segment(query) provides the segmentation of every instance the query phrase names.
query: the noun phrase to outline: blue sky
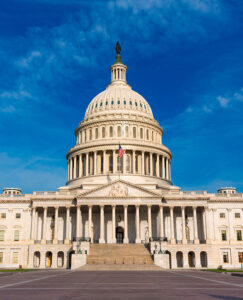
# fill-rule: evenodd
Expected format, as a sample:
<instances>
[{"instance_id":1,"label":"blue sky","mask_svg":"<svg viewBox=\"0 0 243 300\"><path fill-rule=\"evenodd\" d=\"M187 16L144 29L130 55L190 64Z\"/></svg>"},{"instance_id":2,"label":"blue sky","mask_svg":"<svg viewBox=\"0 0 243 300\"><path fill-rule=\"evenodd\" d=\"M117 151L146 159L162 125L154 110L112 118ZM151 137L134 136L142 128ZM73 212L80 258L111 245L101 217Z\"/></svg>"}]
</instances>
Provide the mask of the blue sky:
<instances>
[{"instance_id":1,"label":"blue sky","mask_svg":"<svg viewBox=\"0 0 243 300\"><path fill-rule=\"evenodd\" d=\"M1 0L0 6L0 188L11 186L21 187L26 194L35 190L55 190L66 183L67 170L66 153L75 143L74 130L83 118L86 108L93 97L107 86L110 80L109 66L114 62L116 40L121 41L123 62L128 66L127 79L133 89L143 95L150 104L156 119L164 129L163 143L173 152L172 171L173 183L185 190L207 190L213 193L220 186L235 186L239 192L243 192L243 160L242 156L243 142L243 1L224 0L138 0L97 1L59 0Z\"/></svg>"}]
</instances>

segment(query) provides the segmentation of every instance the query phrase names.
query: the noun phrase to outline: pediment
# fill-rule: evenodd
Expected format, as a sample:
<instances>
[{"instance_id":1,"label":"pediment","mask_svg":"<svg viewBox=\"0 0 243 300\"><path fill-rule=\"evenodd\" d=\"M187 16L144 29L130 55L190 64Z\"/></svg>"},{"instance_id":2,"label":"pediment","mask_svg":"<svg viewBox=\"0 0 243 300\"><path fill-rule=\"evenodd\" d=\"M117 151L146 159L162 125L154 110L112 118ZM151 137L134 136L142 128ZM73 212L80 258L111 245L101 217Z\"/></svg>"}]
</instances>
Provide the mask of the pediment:
<instances>
[{"instance_id":1,"label":"pediment","mask_svg":"<svg viewBox=\"0 0 243 300\"><path fill-rule=\"evenodd\" d=\"M161 199L161 196L158 194L134 184L132 184L122 180L118 180L98 188L79 194L77 198L131 198L152 198Z\"/></svg>"}]
</instances>

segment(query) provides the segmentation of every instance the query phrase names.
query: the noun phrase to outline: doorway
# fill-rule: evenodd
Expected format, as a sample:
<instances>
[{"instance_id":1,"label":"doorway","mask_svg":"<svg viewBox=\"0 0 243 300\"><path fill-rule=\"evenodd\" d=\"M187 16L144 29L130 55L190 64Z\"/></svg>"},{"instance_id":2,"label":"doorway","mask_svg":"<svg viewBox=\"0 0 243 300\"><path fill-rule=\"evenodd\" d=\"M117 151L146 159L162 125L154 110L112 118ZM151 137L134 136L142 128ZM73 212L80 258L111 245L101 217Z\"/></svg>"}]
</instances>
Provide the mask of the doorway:
<instances>
[{"instance_id":1,"label":"doorway","mask_svg":"<svg viewBox=\"0 0 243 300\"><path fill-rule=\"evenodd\" d=\"M118 244L122 244L123 242L124 235L124 231L123 227L118 226L117 228L116 226L116 240Z\"/></svg>"}]
</instances>

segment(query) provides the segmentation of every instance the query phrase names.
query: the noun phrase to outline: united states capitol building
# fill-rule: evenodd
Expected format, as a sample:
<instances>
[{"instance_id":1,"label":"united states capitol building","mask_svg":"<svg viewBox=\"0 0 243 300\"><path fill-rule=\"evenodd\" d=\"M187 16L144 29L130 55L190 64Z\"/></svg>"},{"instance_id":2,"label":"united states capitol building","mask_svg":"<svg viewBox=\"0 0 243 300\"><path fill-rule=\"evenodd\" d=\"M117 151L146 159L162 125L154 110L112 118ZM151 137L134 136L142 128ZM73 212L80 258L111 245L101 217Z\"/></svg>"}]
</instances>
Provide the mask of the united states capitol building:
<instances>
[{"instance_id":1,"label":"united states capitol building","mask_svg":"<svg viewBox=\"0 0 243 300\"><path fill-rule=\"evenodd\" d=\"M66 185L53 192L35 192L23 195L21 190L16 188L4 188L0 198L0 267L47 268L76 268L91 264L142 265L156 265L163 268L216 268L220 266L227 268L240 268L243 257L243 193L237 193L236 188L223 188L214 193L203 191L183 191L172 183L171 174L172 153L163 143L163 130L159 123L155 120L150 106L146 100L129 86L126 80L127 67L122 63L119 44L117 47L116 61L111 67L111 82L105 90L94 97L88 106L84 118L78 125L75 131L76 143L66 154L68 165ZM119 144L125 152L119 156Z\"/></svg>"}]
</instances>

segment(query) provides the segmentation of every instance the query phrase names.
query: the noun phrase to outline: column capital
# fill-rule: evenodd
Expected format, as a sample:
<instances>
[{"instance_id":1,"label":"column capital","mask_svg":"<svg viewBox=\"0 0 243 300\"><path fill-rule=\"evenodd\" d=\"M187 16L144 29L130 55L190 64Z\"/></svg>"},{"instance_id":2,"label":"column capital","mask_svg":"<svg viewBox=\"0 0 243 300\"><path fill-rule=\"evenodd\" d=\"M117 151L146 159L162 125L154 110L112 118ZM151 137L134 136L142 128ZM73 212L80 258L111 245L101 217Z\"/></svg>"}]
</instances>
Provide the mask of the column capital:
<instances>
[{"instance_id":1,"label":"column capital","mask_svg":"<svg viewBox=\"0 0 243 300\"><path fill-rule=\"evenodd\" d=\"M147 207L150 208L152 207L152 204L147 204Z\"/></svg>"},{"instance_id":2,"label":"column capital","mask_svg":"<svg viewBox=\"0 0 243 300\"><path fill-rule=\"evenodd\" d=\"M112 208L116 208L116 204L112 204L111 206Z\"/></svg>"},{"instance_id":3,"label":"column capital","mask_svg":"<svg viewBox=\"0 0 243 300\"><path fill-rule=\"evenodd\" d=\"M124 208L128 208L128 204L124 204L123 206Z\"/></svg>"},{"instance_id":4,"label":"column capital","mask_svg":"<svg viewBox=\"0 0 243 300\"><path fill-rule=\"evenodd\" d=\"M181 208L181 210L185 210L186 206L182 205L180 206Z\"/></svg>"},{"instance_id":5,"label":"column capital","mask_svg":"<svg viewBox=\"0 0 243 300\"><path fill-rule=\"evenodd\" d=\"M170 210L174 210L174 206L169 206Z\"/></svg>"},{"instance_id":6,"label":"column capital","mask_svg":"<svg viewBox=\"0 0 243 300\"><path fill-rule=\"evenodd\" d=\"M136 208L140 208L140 204L136 204L135 206Z\"/></svg>"},{"instance_id":7,"label":"column capital","mask_svg":"<svg viewBox=\"0 0 243 300\"><path fill-rule=\"evenodd\" d=\"M105 205L104 204L100 204L99 206L100 208L104 208Z\"/></svg>"}]
</instances>

